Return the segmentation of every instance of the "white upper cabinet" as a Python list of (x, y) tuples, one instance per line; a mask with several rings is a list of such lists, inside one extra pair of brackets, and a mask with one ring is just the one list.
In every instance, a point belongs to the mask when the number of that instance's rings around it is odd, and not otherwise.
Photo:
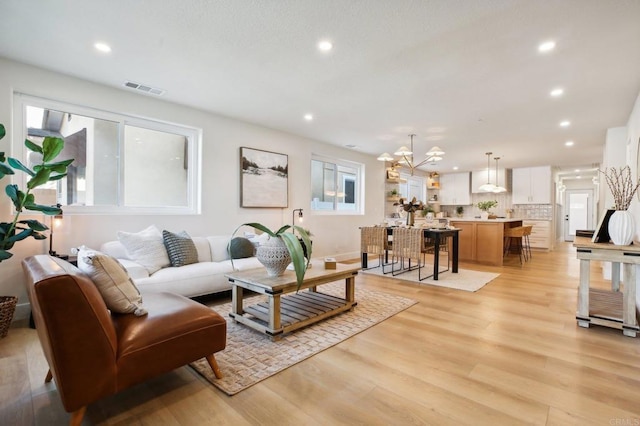
[(444, 174), (440, 176), (440, 183), (439, 200), (442, 205), (471, 205), (472, 203), (470, 193), (470, 183), (469, 172), (462, 173), (458, 173)]
[(551, 204), (552, 200), (551, 193), (552, 181), (551, 166), (541, 166), (543, 167), (519, 168), (514, 168), (512, 174), (512, 204)]

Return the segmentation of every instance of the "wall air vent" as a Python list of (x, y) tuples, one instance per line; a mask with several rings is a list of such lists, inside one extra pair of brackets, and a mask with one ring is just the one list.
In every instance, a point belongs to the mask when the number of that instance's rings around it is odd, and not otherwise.
[(123, 84), (124, 87), (149, 94), (160, 96), (164, 94), (165, 90), (153, 87), (139, 83), (137, 83), (130, 81), (125, 81)]

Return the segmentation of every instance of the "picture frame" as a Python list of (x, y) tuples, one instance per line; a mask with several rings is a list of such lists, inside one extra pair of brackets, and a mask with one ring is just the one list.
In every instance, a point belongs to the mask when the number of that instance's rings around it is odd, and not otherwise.
[(592, 238), (592, 242), (597, 243), (608, 243), (610, 240), (609, 232), (608, 231), (608, 225), (611, 215), (616, 211), (612, 209), (607, 209), (601, 216), (600, 220), (596, 228)]
[(246, 208), (288, 208), (288, 155), (247, 147), (240, 147), (240, 206)]

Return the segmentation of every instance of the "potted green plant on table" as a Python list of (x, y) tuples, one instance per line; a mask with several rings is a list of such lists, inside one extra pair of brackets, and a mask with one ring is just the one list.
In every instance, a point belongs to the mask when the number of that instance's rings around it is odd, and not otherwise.
[(490, 215), (490, 214), (489, 210), (497, 205), (499, 203), (495, 200), (486, 200), (488, 201), (484, 201), (477, 203), (477, 207), (481, 210), (481, 215), (482, 219), (488, 219)]
[[(253, 227), (269, 235), (269, 239), (265, 244), (261, 244), (257, 247), (256, 254), (257, 259), (266, 267), (269, 276), (279, 276), (283, 274), (288, 265), (292, 263), (295, 271), (298, 288), (302, 285), (305, 273), (311, 259), (312, 247), (311, 241), (308, 233), (303, 227), (287, 225), (283, 226), (275, 232), (260, 223), (246, 223), (241, 225), (234, 231), (233, 236), (243, 226)], [(298, 234), (298, 236), (292, 232), (285, 232), (292, 227)]]
[[(30, 176), (25, 191), (19, 189), (17, 184), (6, 185), (5, 192), (10, 199), (16, 212), (12, 219), (7, 222), (0, 222), (0, 263), (14, 256), (10, 251), (16, 243), (30, 237), (40, 241), (48, 237), (42, 232), (49, 228), (35, 219), (20, 220), (20, 215), (26, 210), (38, 212), (48, 215), (61, 214), (61, 208), (37, 204), (32, 191), (36, 188), (48, 182), (58, 180), (66, 176), (67, 167), (72, 163), (73, 159), (57, 162), (52, 161), (60, 154), (64, 146), (64, 139), (52, 137), (45, 137), (42, 146), (25, 139), (25, 145), (28, 149), (41, 155), (41, 163), (30, 169), (15, 158), (6, 158), (4, 152), (0, 152), (0, 179), (19, 171), (26, 173)], [(0, 337), (6, 336), (8, 327), (12, 320), (17, 300), (16, 296), (0, 296)], [(6, 131), (4, 125), (0, 124), (0, 139), (4, 138)]]
[(463, 217), (464, 211), (464, 207), (462, 206), (457, 206), (455, 210), (456, 210), (456, 214), (459, 218)]

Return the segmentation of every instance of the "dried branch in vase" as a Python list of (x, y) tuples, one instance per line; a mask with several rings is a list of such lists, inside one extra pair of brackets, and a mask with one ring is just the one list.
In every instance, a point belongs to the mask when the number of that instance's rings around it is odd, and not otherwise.
[(605, 177), (605, 179), (614, 199), (614, 206), (615, 210), (628, 210), (628, 209), (633, 198), (640, 185), (640, 178), (633, 182), (631, 175), (631, 170), (629, 166), (625, 166), (617, 169), (615, 167), (611, 167), (603, 171), (599, 170)]

